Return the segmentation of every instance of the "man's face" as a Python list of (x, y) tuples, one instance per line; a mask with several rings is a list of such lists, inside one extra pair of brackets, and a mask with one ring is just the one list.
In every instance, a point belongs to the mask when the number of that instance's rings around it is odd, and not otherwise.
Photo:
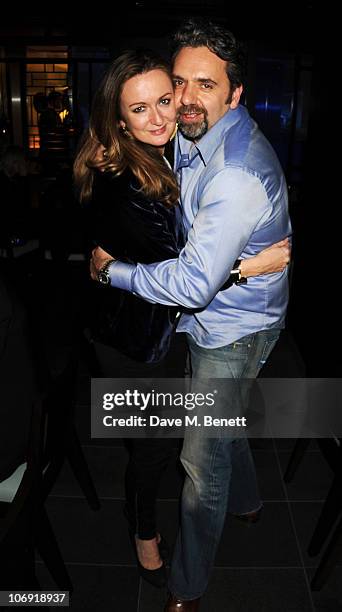
[(175, 89), (175, 96), (177, 111), (178, 126), (183, 135), (189, 139), (198, 140), (229, 110), (237, 107), (242, 91), (242, 86), (237, 88), (232, 93), (226, 70), (226, 61), (221, 59), (205, 46), (196, 48), (184, 47), (176, 56), (173, 67), (173, 78)]

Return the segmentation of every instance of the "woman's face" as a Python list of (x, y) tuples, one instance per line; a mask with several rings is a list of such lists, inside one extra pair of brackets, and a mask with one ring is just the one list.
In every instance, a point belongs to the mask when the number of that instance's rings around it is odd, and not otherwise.
[(121, 96), (120, 105), (122, 119), (119, 125), (124, 128), (139, 141), (159, 147), (164, 146), (169, 140), (175, 128), (176, 114), (172, 81), (162, 69), (155, 69), (145, 73), (132, 77), (124, 84)]

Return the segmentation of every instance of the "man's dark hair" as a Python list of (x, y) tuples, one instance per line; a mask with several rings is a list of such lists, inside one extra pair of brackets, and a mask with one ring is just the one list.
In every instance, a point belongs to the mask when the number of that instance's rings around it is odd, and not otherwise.
[(200, 18), (191, 18), (182, 23), (178, 30), (174, 34), (171, 43), (172, 62), (183, 47), (200, 47), (205, 46), (219, 57), (227, 62), (227, 74), (233, 90), (242, 84), (245, 70), (245, 54), (241, 43), (237, 41), (235, 37), (230, 31), (220, 24)]

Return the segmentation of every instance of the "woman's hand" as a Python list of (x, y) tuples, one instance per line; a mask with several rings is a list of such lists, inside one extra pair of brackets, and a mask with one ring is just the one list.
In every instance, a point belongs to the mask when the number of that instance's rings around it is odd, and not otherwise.
[(97, 149), (94, 161), (98, 168), (103, 173), (105, 169), (104, 166), (106, 163), (106, 151), (105, 147), (101, 144), (100, 143)]
[(241, 276), (246, 277), (255, 276), (283, 271), (284, 269), (290, 261), (291, 255), (291, 249), (288, 238), (286, 238), (270, 246), (263, 250), (254, 257), (242, 260), (240, 266)]
[(111, 255), (98, 246), (92, 252), (92, 257), (90, 261), (90, 275), (93, 280), (98, 280), (98, 274), (103, 267), (105, 263), (109, 261), (114, 259)]

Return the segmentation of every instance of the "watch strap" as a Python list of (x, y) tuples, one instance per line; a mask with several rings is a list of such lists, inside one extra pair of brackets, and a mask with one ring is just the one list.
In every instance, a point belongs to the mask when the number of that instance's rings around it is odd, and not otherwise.
[(247, 278), (242, 276), (241, 273), (241, 264), (242, 260), (239, 259), (234, 262), (233, 270), (232, 268), (230, 277), (232, 278), (232, 282), (237, 285), (243, 284), (247, 284)]

